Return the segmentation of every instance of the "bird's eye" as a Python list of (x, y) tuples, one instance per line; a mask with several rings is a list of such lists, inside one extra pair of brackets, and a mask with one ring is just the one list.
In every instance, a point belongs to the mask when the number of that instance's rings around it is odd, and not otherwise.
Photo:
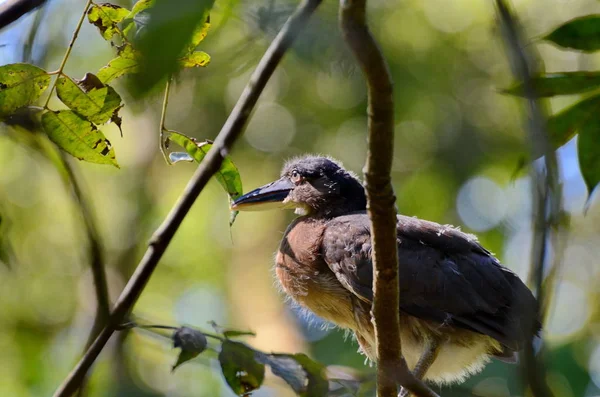
[(297, 170), (292, 170), (290, 177), (291, 181), (296, 184), (300, 183), (302, 181), (302, 177)]

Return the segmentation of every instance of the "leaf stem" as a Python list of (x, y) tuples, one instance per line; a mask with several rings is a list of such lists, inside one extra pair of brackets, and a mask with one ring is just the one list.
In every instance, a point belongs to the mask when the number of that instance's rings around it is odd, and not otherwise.
[(166, 113), (168, 105), (169, 95), (172, 76), (168, 76), (165, 86), (165, 90), (160, 121), (160, 126), (159, 147), (162, 154), (168, 164), (172, 164), (166, 151), (167, 150), (166, 145), (165, 135), (166, 127), (165, 128)]
[[(62, 74), (64, 68), (72, 50), (75, 40), (76, 40), (84, 20), (89, 8), (92, 3), (92, 0), (87, 0), (84, 10), (80, 18), (74, 31), (71, 39), (67, 49), (59, 67), (57, 71), (48, 74)], [(57, 79), (55, 79), (50, 89), (49, 94), (45, 102), (43, 107), (47, 108), (51, 97), (57, 83)]]

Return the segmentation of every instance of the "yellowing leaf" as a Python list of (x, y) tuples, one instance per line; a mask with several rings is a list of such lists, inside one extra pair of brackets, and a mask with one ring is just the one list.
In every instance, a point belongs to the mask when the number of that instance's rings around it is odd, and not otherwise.
[(208, 54), (202, 51), (197, 51), (188, 55), (181, 59), (180, 58), (180, 63), (182, 67), (190, 68), (193, 67), (201, 67), (205, 66), (210, 62), (211, 58)]
[(210, 20), (210, 14), (207, 12), (204, 18), (204, 23), (197, 26), (194, 31), (191, 38), (190, 43), (188, 47), (188, 51), (190, 52), (194, 51), (197, 46), (203, 41), (206, 36), (211, 25)]
[(108, 65), (100, 69), (96, 76), (104, 83), (107, 83), (126, 74), (133, 73), (137, 73), (139, 69), (139, 64), (137, 54), (130, 46), (126, 46), (119, 56), (111, 60)]
[(50, 139), (62, 149), (68, 153), (81, 160), (101, 164), (110, 164), (119, 167), (116, 161), (115, 154), (111, 145), (102, 132), (97, 129), (92, 123), (70, 110), (56, 111), (47, 111), (42, 115), (41, 122), (43, 127)]
[(136, 2), (131, 11), (127, 17), (128, 18), (133, 18), (136, 14), (145, 10), (153, 6), (155, 1), (153, 0), (140, 0)]
[(45, 70), (39, 68), (29, 64), (18, 63), (5, 65), (0, 67), (0, 119), (12, 114), (18, 109), (31, 104), (36, 101), (47, 88), (50, 82), (50, 77)]
[(128, 36), (129, 31), (135, 26), (134, 19), (137, 14), (150, 8), (154, 5), (154, 0), (141, 0), (136, 2), (131, 11), (126, 17), (123, 22), (123, 33)]
[(110, 120), (113, 115), (121, 106), (121, 98), (117, 92), (111, 87), (102, 85), (91, 88), (86, 92), (68, 77), (61, 76), (58, 80), (56, 85), (57, 95), (65, 105), (90, 121), (96, 124), (103, 124)]
[(130, 13), (128, 9), (109, 3), (102, 4), (95, 4), (88, 10), (88, 20), (97, 27), (105, 40), (111, 40), (114, 34), (119, 32), (117, 25), (120, 22)]

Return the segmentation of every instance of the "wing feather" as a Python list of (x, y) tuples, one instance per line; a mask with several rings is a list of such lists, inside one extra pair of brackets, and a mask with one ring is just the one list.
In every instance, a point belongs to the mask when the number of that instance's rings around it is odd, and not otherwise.
[[(495, 257), (478, 243), (476, 238), (455, 228), (404, 216), (398, 216), (398, 249), (400, 269), (401, 311), (416, 317), (460, 327), (491, 336), (510, 349), (519, 350), (528, 332), (525, 328), (526, 317), (537, 312), (535, 299), (527, 288), (515, 274), (501, 265)], [(322, 250), (323, 257), (342, 285), (362, 300), (372, 302), (372, 272), (370, 227), (367, 214), (361, 212), (335, 218), (329, 221), (324, 236)]]

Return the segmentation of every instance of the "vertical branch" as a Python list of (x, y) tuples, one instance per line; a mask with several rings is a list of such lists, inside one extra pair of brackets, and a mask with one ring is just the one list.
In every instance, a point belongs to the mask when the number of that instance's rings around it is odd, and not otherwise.
[(436, 396), (433, 392), (411, 374), (402, 356), (399, 321), (399, 285), (395, 198), (390, 175), (393, 158), (394, 116), (393, 87), (389, 70), (382, 53), (367, 27), (366, 18), (366, 0), (340, 0), (340, 24), (344, 37), (354, 54), (367, 80), (368, 92), (368, 151), (365, 172), (365, 181), (372, 234), (373, 280), (374, 297), (372, 310), (376, 338), (378, 367), (377, 376), (377, 392), (379, 397), (396, 397), (398, 381), (406, 388), (418, 396)]
[(147, 250), (117, 301), (111, 314), (109, 321), (75, 367), (55, 392), (54, 397), (69, 397), (79, 387), (87, 372), (101, 352), (115, 330), (116, 325), (120, 324), (133, 307), (139, 296), (145, 287), (163, 254), (198, 196), (210, 179), (219, 169), (225, 156), (229, 153), (232, 146), (241, 135), (244, 127), (260, 95), (282, 58), (322, 0), (304, 0), (284, 25), (265, 53), (216, 139), (211, 149), (197, 169), (176, 204), (151, 239)]
[[(534, 232), (532, 251), (532, 266), (528, 284), (535, 287), (539, 305), (545, 310), (547, 303), (543, 280), (544, 267), (550, 256), (548, 249), (548, 239), (552, 242), (555, 258), (551, 261), (554, 272), (558, 269), (561, 256), (559, 251), (562, 246), (560, 239), (562, 204), (561, 185), (559, 181), (558, 160), (547, 133), (545, 115), (538, 102), (532, 78), (535, 71), (531, 61), (532, 56), (526, 52), (521, 38), (518, 24), (509, 7), (504, 0), (496, 0), (500, 23), (514, 76), (522, 83), (527, 101), (529, 143), (533, 159), (543, 154), (545, 169), (541, 170), (533, 165), (531, 170)], [(535, 356), (533, 340), (537, 332), (538, 317), (537, 308), (531, 308), (531, 337), (524, 350), (524, 359), (527, 382), (534, 396), (538, 397), (553, 396), (545, 380), (545, 372), (544, 363)]]

